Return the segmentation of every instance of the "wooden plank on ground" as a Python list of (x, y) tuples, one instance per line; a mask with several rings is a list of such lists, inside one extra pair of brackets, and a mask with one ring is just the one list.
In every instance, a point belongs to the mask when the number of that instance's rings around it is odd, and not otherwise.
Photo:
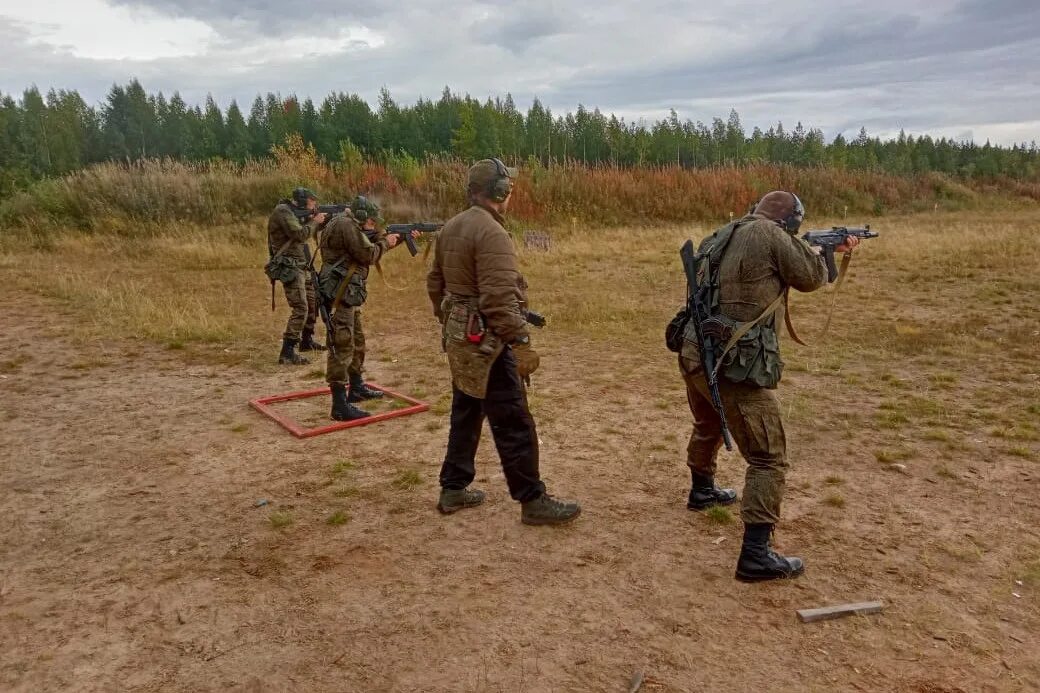
[(826, 607), (798, 610), (797, 614), (802, 622), (807, 623), (844, 617), (853, 614), (872, 614), (881, 612), (885, 605), (880, 601), (871, 601), (869, 602), (853, 603)]

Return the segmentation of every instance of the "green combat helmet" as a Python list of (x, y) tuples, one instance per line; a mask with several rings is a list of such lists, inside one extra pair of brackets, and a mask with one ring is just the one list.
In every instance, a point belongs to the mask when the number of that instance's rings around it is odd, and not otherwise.
[(372, 219), (381, 224), (384, 220), (380, 215), (380, 207), (373, 201), (362, 195), (358, 195), (350, 204), (350, 209), (353, 216), (359, 223), (364, 224), (368, 219)]
[(293, 190), (291, 198), (293, 203), (296, 207), (302, 208), (306, 207), (308, 199), (318, 200), (317, 195), (311, 190), (304, 187), (299, 187)]

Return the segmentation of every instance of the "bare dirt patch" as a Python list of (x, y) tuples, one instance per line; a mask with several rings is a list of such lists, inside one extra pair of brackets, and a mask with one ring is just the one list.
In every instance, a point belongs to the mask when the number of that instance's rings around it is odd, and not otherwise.
[[(82, 322), (75, 300), (58, 304), (24, 288), (0, 298), (0, 514), (8, 525), (0, 538), (0, 690), (625, 691), (634, 669), (647, 673), (646, 691), (736, 690), (1022, 691), (1040, 688), (1040, 531), (1038, 443), (1040, 376), (1034, 359), (1040, 285), (1034, 269), (979, 256), (936, 267), (939, 254), (906, 257), (895, 242), (863, 251), (843, 295), (863, 297), (859, 308), (838, 315), (827, 343), (807, 350), (785, 343), (789, 367), (781, 391), (793, 464), (778, 545), (807, 559), (808, 573), (792, 583), (749, 586), (732, 580), (740, 523), (685, 510), (685, 443), (690, 427), (680, 380), (659, 334), (680, 291), (677, 262), (651, 270), (651, 260), (675, 253), (647, 249), (646, 279), (628, 283), (653, 315), (642, 317), (628, 296), (614, 300), (635, 325), (603, 323), (604, 271), (551, 282), (555, 265), (531, 267), (536, 299), (563, 323), (536, 336), (544, 359), (531, 396), (543, 443), (543, 470), (552, 491), (584, 502), (580, 521), (562, 529), (524, 527), (507, 493), (489, 438), (480, 451), (478, 484), (491, 494), (485, 507), (444, 518), (436, 513), (436, 478), (447, 429), (447, 372), (421, 290), (375, 289), (368, 320), (372, 380), (430, 400), (432, 412), (299, 442), (247, 407), (248, 399), (319, 384), (315, 367), (276, 369), (277, 314), (266, 341), (247, 337), (169, 345), (68, 328)], [(884, 614), (815, 624), (798, 623), (796, 608), (883, 599)], [(827, 297), (797, 297), (799, 324), (820, 325)], [(725, 454), (719, 481), (740, 487), (744, 462)], [(1006, 321), (992, 310), (1002, 291), (1014, 299)], [(633, 242), (611, 235), (606, 245), (630, 254)], [(421, 269), (409, 267), (391, 279), (412, 285)], [(584, 302), (574, 297), (584, 284), (597, 294)], [(300, 414), (318, 420), (324, 401)], [(263, 307), (262, 290), (243, 315)], [(578, 253), (564, 241), (552, 253)]]

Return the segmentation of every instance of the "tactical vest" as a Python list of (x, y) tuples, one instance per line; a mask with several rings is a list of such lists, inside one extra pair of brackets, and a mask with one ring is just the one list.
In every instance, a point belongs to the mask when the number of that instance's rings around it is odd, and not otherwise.
[[(768, 388), (775, 388), (781, 377), (784, 364), (780, 356), (778, 338), (775, 326), (776, 312), (782, 306), (785, 293), (781, 293), (755, 320), (743, 323), (721, 314), (720, 266), (732, 236), (744, 220), (737, 220), (719, 229), (702, 242), (694, 259), (696, 264), (696, 286), (690, 288), (694, 291), (705, 289), (709, 316), (700, 327), (705, 333), (714, 336), (717, 347), (715, 357), (716, 371), (731, 382), (748, 384)], [(691, 319), (684, 329), (681, 353), (686, 358), (697, 361), (700, 357), (695, 328)]]

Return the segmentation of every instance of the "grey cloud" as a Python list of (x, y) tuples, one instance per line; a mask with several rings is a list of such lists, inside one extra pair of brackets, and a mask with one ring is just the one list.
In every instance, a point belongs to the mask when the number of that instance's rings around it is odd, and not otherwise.
[(188, 17), (204, 21), (239, 20), (262, 23), (273, 26), (280, 24), (291, 26), (297, 23), (313, 22), (323, 17), (334, 18), (371, 16), (382, 12), (391, 3), (361, 2), (354, 0), (250, 0), (243, 2), (232, 0), (112, 0), (112, 5), (134, 8), (146, 8), (171, 17)]
[[(1021, 23), (1021, 17), (991, 16), (961, 23), (964, 7), (947, 17), (929, 23), (911, 15), (866, 19), (847, 14), (822, 17), (807, 30), (787, 32), (780, 41), (752, 44), (738, 55), (691, 62), (662, 70), (645, 65), (619, 73), (617, 69), (588, 72), (556, 85), (556, 93), (570, 95), (574, 101), (607, 105), (624, 84), (630, 104), (659, 109), (728, 98), (748, 120), (764, 112), (763, 104), (779, 106), (776, 117), (792, 124), (795, 118), (781, 116), (800, 104), (798, 119), (837, 132), (862, 124), (892, 129), (893, 123), (916, 128), (968, 122), (1033, 119), (1038, 93), (1035, 67), (1040, 64), (1040, 39), (1030, 25)], [(851, 100), (848, 91), (860, 92)]]
[[(781, 12), (767, 10), (766, 1), (746, 0), (735, 6), (700, 8), (675, 0), (645, 0), (637, 5), (541, 2), (521, 8), (499, 0), (480, 4), (427, 0), (415, 3), (312, 1), (286, 4), (265, 0), (117, 0), (120, 4), (200, 19), (214, 27), (224, 38), (202, 56), (143, 61), (89, 61), (25, 40), (25, 33), (0, 20), (0, 90), (17, 93), (29, 83), (79, 89), (89, 101), (100, 99), (111, 84), (138, 77), (148, 90), (179, 91), (190, 101), (200, 101), (210, 91), (225, 105), (233, 98), (248, 104), (257, 92), (295, 93), (320, 99), (333, 90), (355, 91), (371, 101), (384, 85), (401, 101), (438, 97), (444, 85), (479, 98), (511, 92), (522, 109), (536, 96), (556, 112), (574, 109), (579, 102), (611, 113), (661, 115), (674, 106), (683, 118), (707, 120), (736, 108), (748, 129), (781, 121), (790, 128), (798, 120), (832, 134), (865, 126), (872, 132), (925, 131), (935, 128), (980, 128), (988, 123), (1035, 121), (1040, 94), (1040, 6), (1026, 0), (915, 3), (909, 0), (878, 0), (868, 9), (853, 0), (837, 0), (825, 4), (796, 0)], [(287, 55), (274, 50), (262, 63), (231, 65), (231, 47), (239, 42), (276, 45), (277, 35), (326, 34), (335, 23), (359, 22), (382, 35), (384, 45), (319, 56)], [(282, 34), (260, 29), (274, 22)]]
[(580, 26), (581, 16), (575, 12), (567, 10), (550, 1), (524, 3), (522, 11), (511, 10), (512, 4), (508, 2), (492, 3), (486, 6), (490, 8), (489, 17), (472, 25), (472, 35), (475, 41), (504, 47), (519, 55), (536, 46), (540, 39), (573, 33), (571, 27)]

